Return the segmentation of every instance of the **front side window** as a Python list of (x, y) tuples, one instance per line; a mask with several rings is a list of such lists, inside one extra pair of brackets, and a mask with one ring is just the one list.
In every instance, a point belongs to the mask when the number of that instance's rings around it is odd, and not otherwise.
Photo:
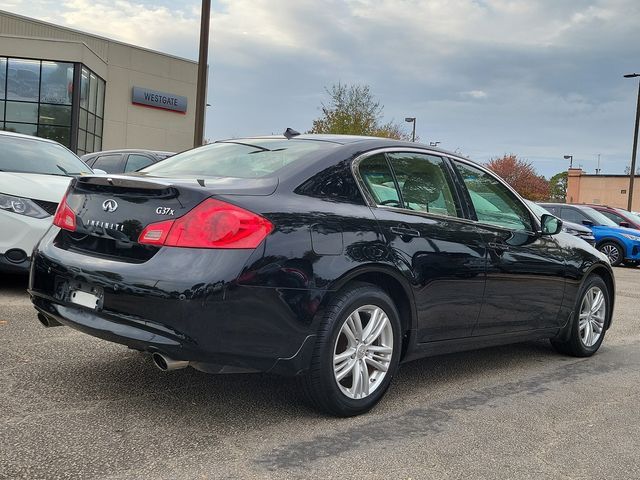
[(453, 161), (466, 186), (478, 220), (483, 223), (515, 230), (533, 231), (531, 220), (528, 210), (503, 184), (491, 175), (479, 169), (458, 161)]
[(561, 216), (564, 220), (578, 224), (583, 224), (583, 221), (590, 221), (588, 217), (576, 209), (568, 207), (563, 207)]
[(401, 192), (404, 208), (411, 210), (450, 216), (458, 216), (453, 194), (453, 188), (450, 183), (449, 176), (442, 158), (420, 153), (408, 152), (404, 153), (392, 153), (388, 154), (389, 161), (393, 169)]
[(152, 164), (153, 160), (149, 157), (145, 155), (135, 154), (130, 154), (126, 163), (125, 172), (131, 172), (139, 170), (143, 168)]

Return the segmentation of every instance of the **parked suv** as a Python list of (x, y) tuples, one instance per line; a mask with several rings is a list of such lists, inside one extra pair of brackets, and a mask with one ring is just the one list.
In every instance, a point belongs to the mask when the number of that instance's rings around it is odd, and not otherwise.
[(117, 174), (133, 172), (149, 166), (174, 154), (173, 152), (158, 151), (134, 149), (127, 149), (125, 150), (113, 150), (90, 153), (81, 157), (84, 162), (91, 167), (99, 169), (111, 174)]
[(632, 228), (640, 231), (640, 216), (626, 210), (619, 208), (600, 205), (588, 205), (598, 211), (610, 219), (618, 225), (622, 227)]
[(640, 230), (622, 227), (618, 226), (614, 221), (590, 206), (546, 203), (540, 205), (563, 220), (588, 226), (592, 229), (596, 242), (596, 248), (606, 255), (613, 266), (617, 266), (624, 262), (629, 266), (636, 266), (640, 261)]

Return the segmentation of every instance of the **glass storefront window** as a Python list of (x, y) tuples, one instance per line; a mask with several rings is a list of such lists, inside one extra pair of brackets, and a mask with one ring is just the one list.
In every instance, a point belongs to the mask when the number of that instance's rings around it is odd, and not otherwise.
[(42, 62), (42, 74), (40, 90), (40, 102), (58, 104), (71, 105), (73, 92), (73, 82), (74, 66), (70, 63), (46, 62)]
[(96, 118), (94, 114), (89, 113), (88, 117), (87, 128), (87, 132), (92, 133), (96, 133), (95, 130), (95, 122)]
[(7, 81), (7, 99), (11, 100), (30, 101), (37, 102), (39, 98), (40, 61), (18, 59), (8, 58)]
[(29, 103), (8, 101), (6, 104), (6, 121), (33, 123), (37, 123), (38, 115), (38, 103)]
[[(0, 57), (0, 129), (52, 139), (71, 148), (72, 126), (77, 132), (77, 145), (72, 145), (78, 153), (92, 152), (102, 147), (105, 85), (105, 81), (87, 67), (79, 66), (79, 84), (74, 84), (76, 63), (45, 60), (35, 60)], [(74, 109), (72, 105), (74, 97), (74, 89), (78, 90), (79, 104), (74, 118)]]
[(39, 114), (39, 123), (42, 124), (54, 125), (71, 126), (71, 106), (55, 105), (41, 104)]
[(102, 79), (98, 78), (97, 91), (97, 98), (96, 115), (99, 117), (103, 117), (105, 87), (105, 83)]
[(65, 127), (45, 125), (40, 125), (38, 132), (38, 135), (41, 137), (51, 139), (60, 143), (63, 145), (69, 145), (70, 141), (70, 134), (71, 130), (69, 127)]
[(80, 150), (86, 150), (85, 146), (86, 144), (86, 133), (84, 130), (80, 129), (78, 132), (78, 137), (77, 144), (78, 142), (77, 149)]
[(89, 83), (89, 71), (83, 67), (81, 72), (80, 85), (80, 107), (86, 109), (87, 109), (88, 105)]
[(6, 58), (0, 58), (0, 99), (4, 99), (6, 95), (5, 87), (6, 83), (7, 60)]
[(79, 116), (79, 122), (78, 124), (79, 128), (84, 129), (86, 130), (87, 122), (87, 116), (88, 114), (86, 110), (82, 109), (80, 109)]
[(97, 77), (92, 72), (90, 75), (89, 102), (89, 106), (88, 110), (94, 114), (96, 110), (97, 92)]
[(4, 130), (11, 132), (20, 133), (35, 136), (37, 133), (37, 125), (33, 124), (29, 124), (15, 123), (6, 122)]
[(89, 152), (91, 152), (95, 151), (94, 148), (94, 135), (92, 134), (87, 133), (86, 136), (86, 145), (85, 149)]

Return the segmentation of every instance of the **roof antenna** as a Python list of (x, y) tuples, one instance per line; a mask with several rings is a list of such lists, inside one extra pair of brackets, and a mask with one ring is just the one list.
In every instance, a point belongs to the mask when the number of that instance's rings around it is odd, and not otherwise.
[(291, 128), (287, 128), (284, 133), (284, 136), (288, 139), (290, 139), (296, 136), (300, 135), (300, 132), (296, 131)]

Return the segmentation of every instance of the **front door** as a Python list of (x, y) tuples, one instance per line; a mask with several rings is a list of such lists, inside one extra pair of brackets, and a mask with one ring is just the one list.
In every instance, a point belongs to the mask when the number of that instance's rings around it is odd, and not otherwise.
[(395, 262), (412, 283), (418, 318), (418, 342), (426, 342), (471, 336), (480, 312), (485, 284), (485, 265), (487, 252), (484, 239), (473, 223), (463, 218), (460, 202), (451, 181), (451, 169), (441, 157), (415, 152), (396, 152), (372, 155), (359, 163), (359, 173), (376, 206), (372, 209), (383, 231)]
[(493, 335), (561, 326), (558, 315), (564, 294), (564, 268), (563, 253), (555, 238), (538, 233), (537, 223), (522, 202), (503, 184), (489, 173), (467, 163), (453, 161), (467, 189), (470, 204), (474, 207), (478, 227), (482, 232), (488, 249), (487, 278), (483, 308), (474, 335)]

